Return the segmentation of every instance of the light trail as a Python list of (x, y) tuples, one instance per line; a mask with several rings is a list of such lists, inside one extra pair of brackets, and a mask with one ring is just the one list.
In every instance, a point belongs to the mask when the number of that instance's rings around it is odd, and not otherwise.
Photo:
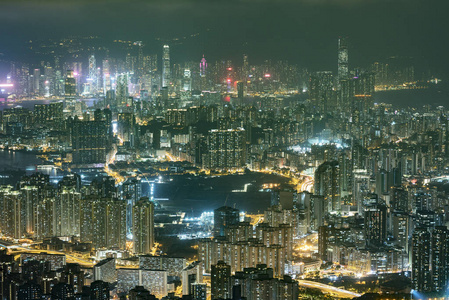
[(348, 298), (359, 297), (362, 295), (360, 294), (332, 286), (321, 283), (311, 281), (301, 280), (297, 280), (299, 286), (318, 289), (328, 293), (333, 293), (336, 297), (341, 298)]

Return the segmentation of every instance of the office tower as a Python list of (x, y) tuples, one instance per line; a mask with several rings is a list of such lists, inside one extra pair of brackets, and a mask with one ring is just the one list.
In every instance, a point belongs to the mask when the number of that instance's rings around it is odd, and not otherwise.
[(170, 62), (170, 58), (169, 45), (165, 45), (163, 46), (162, 65), (162, 87), (169, 87), (171, 79)]
[(40, 285), (32, 281), (29, 281), (19, 287), (17, 297), (18, 300), (41, 300), (42, 298), (42, 289)]
[(349, 77), (349, 66), (348, 61), (349, 63), (348, 50), (348, 42), (347, 37), (339, 37), (338, 42), (338, 74), (337, 78), (338, 82), (337, 86), (339, 87), (340, 85), (340, 81)]
[(239, 81), (237, 84), (237, 89), (238, 99), (241, 101), (243, 101), (244, 93), (244, 82)]
[(128, 86), (129, 82), (129, 78), (127, 73), (122, 73), (118, 75), (117, 74), (116, 85), (116, 107), (121, 108), (126, 107), (129, 95), (129, 90)]
[(114, 283), (117, 279), (117, 274), (115, 258), (107, 258), (94, 265), (93, 270), (94, 276), (94, 280), (99, 281), (101, 281), (109, 283)]
[(446, 226), (436, 226), (432, 232), (431, 243), (431, 257), (432, 289), (437, 292), (441, 292), (446, 291), (448, 286), (449, 274), (449, 234), (448, 230)]
[(81, 121), (76, 119), (69, 123), (70, 125), (71, 139), (73, 152), (72, 161), (75, 164), (101, 164), (106, 162), (107, 146), (108, 137), (107, 128), (104, 121)]
[(225, 206), (219, 208), (214, 210), (214, 237), (225, 236), (226, 234), (226, 230), (228, 226), (235, 225), (239, 223), (239, 215), (240, 211), (237, 209), (231, 207)]
[(212, 169), (238, 169), (244, 167), (246, 163), (246, 131), (242, 128), (234, 129), (220, 130), (214, 129), (209, 131), (208, 140), (208, 158), (209, 162), (208, 167)]
[(418, 227), (415, 231), (412, 236), (412, 271), (411, 276), (412, 284), (412, 288), (420, 292), (428, 292), (432, 290), (432, 278), (430, 270), (431, 266), (431, 237), (429, 233), (426, 228), (422, 228)]
[(192, 87), (192, 81), (191, 70), (187, 68), (184, 69), (183, 78), (183, 85), (182, 90), (187, 91), (191, 91)]
[(364, 222), (366, 243), (369, 246), (381, 246), (386, 241), (387, 225), (387, 209), (385, 205), (381, 204), (375, 204), (365, 208)]
[(326, 114), (334, 109), (335, 105), (333, 99), (334, 98), (333, 91), (333, 76), (331, 71), (320, 71), (312, 74), (309, 81), (309, 99), (318, 113), (322, 114)]
[(138, 201), (137, 201), (133, 208), (133, 233), (134, 253), (139, 254), (150, 254), (154, 244), (154, 205), (147, 197), (143, 197)]
[(340, 190), (340, 169), (339, 165), (337, 161), (327, 161), (322, 164), (316, 169), (315, 173), (315, 177), (314, 194), (317, 195), (324, 196), (325, 206), (325, 212), (339, 211), (341, 207)]
[(41, 90), (41, 73), (40, 69), (34, 69), (33, 72), (32, 89), (34, 95), (40, 96)]
[(94, 54), (93, 54), (89, 56), (88, 74), (89, 77), (87, 78), (90, 88), (89, 92), (91, 93), (89, 94), (95, 94), (97, 91), (97, 73), (96, 60)]
[(103, 71), (103, 87), (104, 93), (105, 95), (107, 91), (110, 91), (112, 86), (111, 81), (111, 77), (110, 60), (108, 59), (104, 59), (102, 63)]
[(230, 297), (230, 283), (231, 269), (230, 265), (228, 265), (223, 261), (218, 261), (217, 264), (211, 266), (211, 298), (214, 299), (221, 298), (226, 299)]
[(207, 71), (207, 62), (205, 58), (204, 53), (200, 63), (200, 76), (202, 77), (206, 77)]
[(74, 71), (72, 70), (67, 70), (66, 79), (65, 77), (64, 93), (66, 101), (72, 101), (75, 99), (76, 95), (76, 80), (74, 76)]

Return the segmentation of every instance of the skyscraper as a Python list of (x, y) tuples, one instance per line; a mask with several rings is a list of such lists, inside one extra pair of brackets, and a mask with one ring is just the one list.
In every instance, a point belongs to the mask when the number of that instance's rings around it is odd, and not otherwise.
[(225, 236), (226, 234), (226, 230), (229, 226), (234, 225), (236, 225), (239, 221), (239, 210), (231, 207), (225, 206), (219, 208), (214, 210), (214, 237)]
[(208, 143), (209, 157), (209, 168), (229, 169), (242, 168), (246, 162), (246, 133), (243, 128), (234, 129), (220, 130), (214, 129), (209, 131)]
[(78, 164), (84, 164), (105, 163), (108, 144), (108, 133), (105, 121), (82, 121), (75, 119), (70, 123), (71, 134), (71, 138), (73, 153), (73, 163)]
[(70, 100), (73, 101), (76, 96), (76, 80), (74, 76), (74, 71), (72, 70), (67, 70), (67, 74), (66, 76), (64, 88), (65, 98), (66, 100)]
[(365, 216), (364, 220), (365, 228), (365, 236), (367, 245), (374, 246), (380, 246), (386, 241), (387, 229), (387, 206), (380, 204), (376, 204), (365, 209)]
[(171, 77), (170, 64), (170, 60), (169, 45), (164, 45), (163, 47), (162, 66), (162, 87), (168, 87), (170, 83)]
[(96, 60), (94, 54), (92, 54), (89, 58), (89, 70), (88, 68), (89, 75), (88, 79), (90, 84), (90, 92), (91, 94), (95, 94), (96, 93), (97, 83), (97, 73)]
[(347, 37), (339, 37), (338, 42), (338, 70), (337, 79), (338, 81), (337, 86), (340, 87), (340, 81), (349, 77), (349, 67), (348, 60), (349, 62), (348, 53)]
[(326, 114), (333, 107), (332, 103), (333, 95), (333, 76), (331, 71), (320, 71), (312, 74), (310, 78), (309, 89), (309, 97), (311, 102), (315, 107), (318, 112), (322, 114)]
[(126, 73), (122, 73), (117, 76), (116, 85), (116, 95), (117, 107), (127, 106), (126, 105), (129, 95), (128, 86), (129, 81), (128, 74)]
[(448, 285), (449, 275), (449, 234), (448, 230), (446, 226), (436, 226), (432, 233), (432, 238), (431, 242), (432, 246), (431, 254), (432, 260), (432, 283), (434, 291), (439, 292), (445, 291)]
[(203, 58), (201, 59), (200, 66), (200, 76), (202, 77), (206, 77), (207, 71), (207, 63), (205, 58), (203, 54)]
[(154, 205), (147, 197), (143, 197), (134, 205), (133, 210), (133, 233), (134, 253), (143, 254), (150, 254), (154, 244)]
[(211, 299), (223, 298), (224, 299), (229, 298), (230, 294), (230, 285), (231, 267), (223, 261), (218, 261), (216, 265), (211, 266)]
[(339, 165), (337, 161), (327, 161), (322, 164), (316, 169), (315, 174), (315, 190), (314, 194), (317, 195), (324, 196), (325, 206), (325, 212), (337, 211), (341, 209), (340, 184), (340, 169)]
[(431, 238), (429, 233), (426, 228), (416, 228), (413, 234), (412, 239), (412, 272), (411, 276), (412, 284), (412, 288), (420, 292), (428, 292), (432, 290), (431, 274), (430, 270), (431, 256)]

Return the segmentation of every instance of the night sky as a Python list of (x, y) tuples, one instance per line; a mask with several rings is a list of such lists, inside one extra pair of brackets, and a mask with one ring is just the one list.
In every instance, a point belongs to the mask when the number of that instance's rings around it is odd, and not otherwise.
[(149, 52), (160, 52), (161, 39), (168, 40), (179, 38), (183, 43), (171, 43), (173, 61), (199, 60), (203, 52), (210, 61), (221, 58), (234, 59), (239, 64), (243, 53), (248, 53), (250, 63), (259, 63), (266, 59), (285, 59), (313, 70), (335, 70), (337, 39), (339, 35), (348, 35), (351, 41), (350, 56), (350, 67), (365, 66), (371, 62), (395, 55), (413, 56), (422, 64), (427, 65), (436, 75), (447, 76), (449, 72), (449, 1), (445, 0), (253, 0), (232, 1), (198, 0), (138, 0), (134, 1), (116, 0), (103, 1), (89, 0), (0, 0), (1, 37), (0, 50), (6, 58), (19, 54), (26, 40), (65, 37), (69, 35), (96, 35), (109, 39), (143, 40)]

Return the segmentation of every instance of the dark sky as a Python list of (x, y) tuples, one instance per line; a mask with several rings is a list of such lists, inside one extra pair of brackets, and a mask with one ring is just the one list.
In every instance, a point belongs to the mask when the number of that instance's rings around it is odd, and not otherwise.
[(98, 35), (108, 39), (143, 40), (151, 52), (160, 51), (160, 43), (155, 38), (172, 39), (199, 33), (199, 36), (186, 38), (182, 44), (173, 45), (172, 56), (177, 60), (200, 59), (203, 53), (210, 59), (226, 58), (241, 59), (242, 53), (247, 53), (251, 62), (259, 62), (265, 59), (286, 59), (314, 70), (323, 69), (336, 70), (336, 42), (339, 35), (348, 35), (351, 41), (350, 67), (361, 66), (394, 55), (413, 56), (421, 63), (425, 63), (437, 74), (446, 75), (449, 71), (449, 0), (249, 0), (127, 0), (0, 0), (0, 51), (8, 55), (12, 49), (17, 49), (28, 39), (42, 39), (50, 37), (63, 37), (69, 35)]

